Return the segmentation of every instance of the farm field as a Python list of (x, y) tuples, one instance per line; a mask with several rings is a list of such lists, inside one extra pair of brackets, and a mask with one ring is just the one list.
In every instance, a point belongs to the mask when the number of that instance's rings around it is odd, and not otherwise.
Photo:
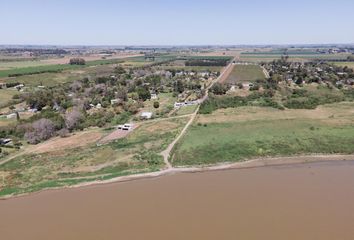
[(47, 65), (43, 65), (27, 67), (22, 67), (6, 70), (1, 70), (0, 73), (0, 77), (6, 77), (10, 76), (14, 74), (36, 74), (39, 72), (51, 72), (67, 70), (74, 69), (80, 69), (92, 66), (94, 66), (112, 64), (122, 63), (124, 61), (121, 59), (111, 59), (109, 60), (99, 60), (89, 61), (84, 65), (77, 65), (63, 64)]
[(226, 78), (225, 83), (235, 84), (245, 82), (253, 82), (253, 81), (265, 79), (265, 77), (263, 71), (260, 66), (256, 65), (234, 65), (234, 67), (231, 73), (227, 79)]
[[(47, 59), (43, 59), (19, 58), (18, 60), (9, 58), (8, 57), (0, 61), (0, 70), (9, 70), (19, 68), (23, 68), (43, 66), (54, 65), (65, 65), (69, 63), (71, 57), (65, 56), (67, 57), (57, 57)], [(86, 60), (89, 63), (94, 63), (98, 61), (105, 62), (115, 62), (119, 59), (136, 57), (140, 57), (140, 55), (138, 54), (121, 54), (119, 55), (115, 55), (111, 56), (106, 59), (102, 59), (102, 56), (98, 55), (86, 56), (82, 56), (82, 58)], [(9, 59), (11, 61), (6, 61), (5, 59)]]
[[(324, 60), (338, 59), (342, 60), (347, 58), (349, 54), (304, 54), (306, 55), (300, 54), (289, 54), (289, 59), (290, 61), (299, 62), (305, 62), (317, 59)], [(265, 52), (261, 54), (259, 53), (253, 53), (255, 54), (245, 53), (241, 54), (240, 59), (241, 61), (256, 62), (268, 62), (279, 59), (281, 58), (282, 54), (274, 53), (269, 53)]]
[[(36, 146), (28, 146), (23, 155), (18, 156), (4, 164), (0, 165), (0, 176), (4, 176), (4, 182), (0, 181), (0, 196), (36, 191), (50, 187), (61, 187), (91, 181), (108, 179), (119, 176), (145, 172), (156, 171), (163, 167), (163, 160), (159, 153), (167, 147), (181, 130), (188, 120), (188, 118), (180, 118), (154, 122), (147, 122), (142, 124), (124, 139), (120, 139), (107, 145), (97, 146), (95, 143), (101, 133), (98, 129), (85, 133), (78, 133), (73, 136), (63, 140), (59, 138), (44, 142)], [(84, 145), (68, 146), (65, 142), (73, 141), (77, 142), (80, 137), (87, 140)], [(52, 145), (60, 142), (60, 147), (56, 149), (52, 149)]]
[(158, 69), (165, 70), (174, 70), (189, 71), (193, 71), (198, 72), (203, 71), (220, 72), (222, 68), (223, 67), (211, 66), (186, 66), (173, 65), (169, 66), (159, 66)]
[(350, 68), (354, 69), (354, 62), (331, 62), (334, 64), (338, 66), (346, 67), (344, 66), (346, 66)]
[(247, 107), (218, 110), (211, 114), (205, 115), (199, 115), (197, 120), (189, 130), (175, 149), (171, 162), (176, 166), (189, 165), (212, 164), (223, 162), (243, 161), (248, 159), (271, 156), (283, 156), (322, 153), (326, 154), (341, 153), (354, 153), (354, 144), (347, 144), (354, 141), (354, 102), (343, 102), (321, 106), (314, 110), (279, 110), (271, 108)]

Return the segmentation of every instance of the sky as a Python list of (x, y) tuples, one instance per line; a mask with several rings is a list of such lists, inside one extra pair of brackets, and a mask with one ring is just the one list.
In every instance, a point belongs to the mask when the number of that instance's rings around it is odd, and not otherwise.
[(173, 0), (37, 0), (0, 0), (0, 44), (38, 44), (61, 45), (214, 45), (263, 44), (313, 44), (336, 43), (354, 43), (354, 21), (352, 15), (354, 11), (354, 0), (298, 0), (294, 1), (284, 0)]

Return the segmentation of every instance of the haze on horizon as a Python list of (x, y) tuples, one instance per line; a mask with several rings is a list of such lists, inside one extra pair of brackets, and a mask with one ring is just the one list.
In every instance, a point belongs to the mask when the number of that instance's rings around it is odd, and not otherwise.
[(349, 0), (328, 1), (310, 0), (287, 1), (273, 0), (268, 1), (254, 0), (242, 1), (222, 0), (216, 1), (206, 0), (188, 1), (156, 0), (148, 1), (138, 0), (124, 1), (120, 0), (116, 1), (111, 0), (91, 1), (78, 0), (74, 1), (64, 0), (60, 1), (48, 0), (12, 0), (1, 3), (0, 18), (1, 33), (0, 44), (99, 45), (226, 45), (249, 44), (313, 44), (336, 43), (354, 43), (354, 23), (351, 16), (354, 9), (354, 2)]

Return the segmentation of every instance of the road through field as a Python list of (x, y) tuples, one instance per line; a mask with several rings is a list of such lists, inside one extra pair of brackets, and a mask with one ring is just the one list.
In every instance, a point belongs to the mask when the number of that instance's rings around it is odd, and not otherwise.
[[(190, 119), (181, 132), (169, 146), (165, 150), (160, 153), (162, 155), (167, 168), (168, 169), (173, 169), (172, 165), (169, 161), (170, 154), (173, 149), (178, 141), (179, 141), (186, 132), (191, 124), (192, 124), (197, 115), (200, 106), (198, 106), (192, 115)], [(200, 105), (202, 103), (208, 98), (209, 90), (216, 82), (223, 82), (229, 75), (231, 73), (234, 66), (233, 62), (235, 61), (237, 57), (236, 57), (230, 61), (229, 65), (226, 66), (220, 74), (220, 76), (213, 81), (206, 89), (206, 92), (203, 98), (199, 100)]]

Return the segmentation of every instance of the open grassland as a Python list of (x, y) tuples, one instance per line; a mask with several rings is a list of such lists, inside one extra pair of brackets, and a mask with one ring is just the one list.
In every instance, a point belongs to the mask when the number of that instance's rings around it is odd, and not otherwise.
[(49, 146), (55, 142), (61, 139), (49, 140), (49, 143), (42, 143), (43, 146), (32, 146), (36, 151), (26, 151), (26, 154), (18, 156), (4, 164), (0, 165), (0, 196), (36, 191), (47, 188), (68, 186), (84, 182), (110, 179), (119, 176), (145, 172), (156, 171), (164, 167), (162, 156), (158, 154), (167, 147), (170, 142), (176, 137), (186, 123), (188, 118), (173, 119), (155, 122), (147, 122), (141, 125), (124, 139), (120, 139), (106, 145), (98, 146), (94, 143), (100, 130), (94, 130), (89, 133), (73, 136), (77, 138), (90, 136), (91, 141), (86, 141), (86, 146), (69, 146), (63, 143), (56, 150)]
[(198, 105), (194, 105), (190, 106), (186, 106), (182, 107), (179, 109), (178, 110), (176, 113), (177, 116), (179, 116), (191, 114), (196, 110), (197, 106)]
[(256, 65), (234, 65), (234, 67), (231, 73), (225, 82), (228, 83), (235, 84), (245, 82), (252, 82), (257, 80), (261, 80), (265, 79), (265, 76), (260, 66)]
[(279, 110), (270, 108), (246, 107), (218, 110), (208, 115), (199, 115), (197, 120), (180, 142), (176, 148), (172, 160), (173, 164), (178, 166), (187, 165), (213, 164), (217, 163), (241, 161), (253, 158), (272, 156), (284, 156), (302, 154), (323, 153), (327, 154), (338, 153), (354, 153), (354, 103), (344, 102), (321, 106), (314, 110)]
[(1, 109), (2, 105), (11, 100), (14, 95), (19, 93), (17, 92), (19, 91), (12, 89), (0, 89), (0, 107)]

